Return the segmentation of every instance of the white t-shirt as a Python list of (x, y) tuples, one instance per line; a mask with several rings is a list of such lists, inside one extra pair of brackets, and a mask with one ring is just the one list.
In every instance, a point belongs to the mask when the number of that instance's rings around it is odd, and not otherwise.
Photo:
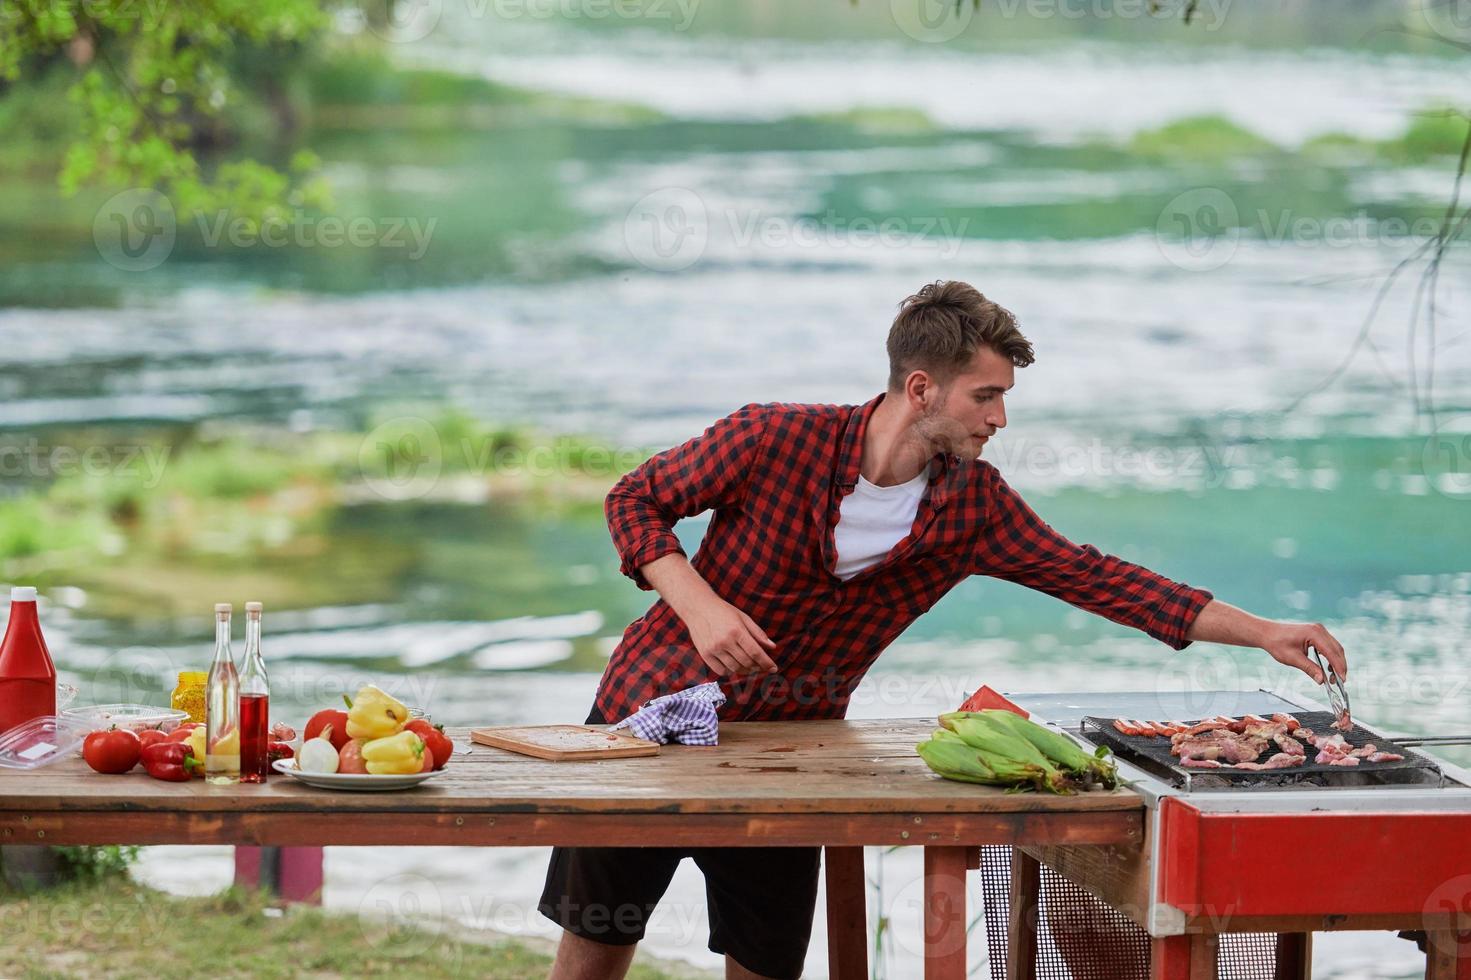
[(853, 491), (844, 497), (840, 505), (840, 518), (834, 532), (837, 556), (834, 574), (845, 581), (866, 568), (878, 563), (895, 545), (909, 534), (930, 477), (928, 464), (916, 477), (904, 483), (886, 487), (875, 486), (860, 475)]

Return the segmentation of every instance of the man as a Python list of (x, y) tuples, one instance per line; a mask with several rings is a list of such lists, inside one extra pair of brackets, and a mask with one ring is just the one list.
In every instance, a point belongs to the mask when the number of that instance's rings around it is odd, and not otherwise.
[[(976, 573), (1016, 581), (1147, 633), (1178, 650), (1197, 640), (1260, 647), (1276, 660), (1324, 680), (1305, 652), (1311, 643), (1346, 677), (1343, 648), (1321, 625), (1267, 621), (1214, 599), (1213, 595), (1065, 538), (1037, 517), (981, 455), (987, 440), (1007, 424), (1004, 401), (1017, 369), (1033, 362), (1033, 350), (1010, 313), (962, 282), (936, 282), (904, 301), (888, 335), (889, 389), (864, 405), (752, 404), (717, 422), (702, 435), (650, 459), (620, 480), (607, 497), (606, 513), (624, 573), (661, 598), (626, 630), (601, 680), (588, 724), (617, 722), (654, 697), (717, 679), (728, 697), (722, 720), (842, 718), (851, 692), (884, 648), (960, 580)], [(706, 877), (712, 950), (726, 955), (727, 977), (797, 977), (810, 936), (819, 865), (818, 848), (750, 848), (557, 848), (553, 853), (540, 910), (565, 928), (553, 970), (555, 980), (621, 978), (681, 857), (692, 856)], [(692, 563), (671, 529), (676, 521), (710, 508), (714, 515)]]

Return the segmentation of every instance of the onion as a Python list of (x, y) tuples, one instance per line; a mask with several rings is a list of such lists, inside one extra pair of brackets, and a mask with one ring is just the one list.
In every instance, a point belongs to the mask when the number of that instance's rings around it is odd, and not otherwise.
[(328, 738), (318, 736), (304, 742), (297, 756), (297, 764), (299, 771), (329, 774), (337, 773), (339, 762), (338, 753)]

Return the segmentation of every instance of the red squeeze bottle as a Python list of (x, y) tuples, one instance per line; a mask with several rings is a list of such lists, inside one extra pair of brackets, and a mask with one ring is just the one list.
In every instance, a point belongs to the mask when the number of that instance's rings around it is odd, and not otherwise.
[(36, 589), (32, 587), (14, 587), (11, 592), (10, 616), (4, 637), (0, 644), (0, 732), (4, 732), (33, 718), (56, 713), (56, 672), (39, 625), (37, 612)]

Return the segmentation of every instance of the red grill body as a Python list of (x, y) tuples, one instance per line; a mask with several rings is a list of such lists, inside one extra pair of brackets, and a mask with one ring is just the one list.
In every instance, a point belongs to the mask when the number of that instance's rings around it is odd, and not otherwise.
[[(1037, 976), (1130, 978), (1307, 977), (1310, 969), (1311, 933), (1338, 930), (1424, 931), (1428, 977), (1471, 980), (1471, 773), (1427, 754), (1414, 756), (1414, 765), (1344, 769), (1342, 774), (1307, 773), (1283, 781), (1280, 770), (1262, 774), (1267, 779), (1180, 779), (1166, 763), (1120, 761), (1120, 772), (1147, 801), (1145, 841), (1139, 847), (1041, 847), (1012, 852), (1010, 873), (1037, 874), (1027, 863), (1040, 862)], [(1267, 692), (1214, 692), (1192, 695), (1194, 705), (1156, 694), (1008, 695), (1041, 722), (1054, 723), (1089, 745), (1087, 716), (1159, 720), (1323, 710)], [(1005, 906), (987, 891), (988, 915)], [(1366, 726), (1360, 737), (1393, 742)]]

